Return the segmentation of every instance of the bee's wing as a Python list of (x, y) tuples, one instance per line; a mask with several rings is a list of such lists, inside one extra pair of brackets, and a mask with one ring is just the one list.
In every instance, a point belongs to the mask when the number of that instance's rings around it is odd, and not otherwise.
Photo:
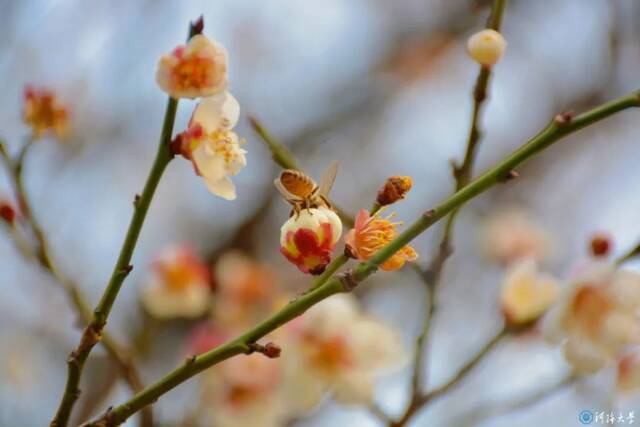
[(278, 178), (274, 180), (274, 184), (276, 188), (284, 197), (287, 201), (298, 201), (302, 200), (302, 198), (296, 195), (295, 195), (286, 189), (280, 180), (280, 178)]
[(338, 161), (333, 161), (328, 167), (323, 174), (320, 181), (318, 193), (323, 196), (327, 196), (329, 192), (334, 184), (336, 177), (338, 169)]

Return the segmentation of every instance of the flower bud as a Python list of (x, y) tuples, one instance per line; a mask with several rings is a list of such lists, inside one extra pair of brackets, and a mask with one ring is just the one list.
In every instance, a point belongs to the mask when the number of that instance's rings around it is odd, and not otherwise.
[(0, 204), (0, 218), (6, 222), (10, 225), (13, 225), (16, 216), (16, 212), (13, 206), (9, 203), (3, 200)]
[(590, 244), (591, 254), (595, 257), (604, 257), (608, 255), (611, 251), (612, 245), (612, 240), (611, 236), (605, 233), (596, 233), (592, 238)]
[(281, 228), (280, 249), (281, 253), (303, 273), (317, 275), (322, 273), (331, 259), (331, 254), (342, 233), (342, 224), (337, 214), (328, 208), (320, 207), (321, 208), (305, 209), (289, 218)]
[(412, 178), (408, 176), (392, 176), (387, 179), (385, 183), (378, 192), (377, 199), (377, 203), (381, 206), (390, 205), (404, 198), (407, 193), (412, 189)]
[(501, 307), (507, 323), (511, 326), (524, 326), (539, 319), (558, 298), (559, 288), (556, 279), (549, 275), (540, 273), (537, 269), (535, 261), (530, 259), (517, 262), (508, 270), (503, 284), (500, 297), (501, 301)]
[(492, 29), (485, 29), (471, 36), (468, 41), (467, 48), (469, 54), (475, 61), (484, 66), (489, 67), (497, 63), (503, 55), (506, 49), (507, 43), (502, 35), (498, 32)]

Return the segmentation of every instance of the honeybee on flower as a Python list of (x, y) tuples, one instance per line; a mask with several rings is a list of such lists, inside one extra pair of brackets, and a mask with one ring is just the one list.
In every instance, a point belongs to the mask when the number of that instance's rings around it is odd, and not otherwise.
[(282, 171), (279, 176), (274, 182), (275, 187), (282, 194), (286, 201), (293, 206), (293, 213), (298, 215), (302, 209), (308, 209), (322, 207), (333, 209), (328, 199), (328, 194), (334, 184), (338, 168), (338, 163), (334, 161), (329, 166), (323, 174), (319, 185), (311, 178), (302, 172), (297, 170), (287, 169)]

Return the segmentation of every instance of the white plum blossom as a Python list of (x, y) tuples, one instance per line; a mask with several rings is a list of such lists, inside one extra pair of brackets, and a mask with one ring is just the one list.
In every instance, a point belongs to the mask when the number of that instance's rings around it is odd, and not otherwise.
[(403, 364), (406, 359), (404, 350), (397, 334), (393, 330), (376, 319), (361, 312), (354, 297), (346, 294), (333, 296), (313, 307), (299, 319), (288, 325), (284, 345), (283, 359), (287, 376), (284, 383), (287, 400), (293, 411), (303, 413), (316, 405), (327, 391), (331, 393), (336, 401), (346, 404), (364, 404), (372, 398), (375, 377)]
[(209, 269), (202, 263), (190, 248), (181, 246), (170, 248), (163, 252), (154, 264), (153, 271), (144, 284), (140, 294), (141, 303), (150, 315), (159, 319), (184, 318), (193, 318), (203, 315), (209, 308), (211, 301), (211, 290)]
[(532, 259), (538, 262), (544, 261), (551, 253), (551, 239), (548, 232), (538, 224), (523, 210), (513, 207), (507, 207), (494, 213), (484, 221), (480, 230), (480, 241), (482, 252), (489, 260), (506, 265), (520, 259)]
[(212, 41), (201, 33), (192, 37), (187, 44), (176, 47), (171, 53), (162, 55), (159, 61), (156, 74), (156, 80), (161, 89), (168, 93), (173, 99), (205, 97), (215, 95), (225, 90), (228, 86), (227, 75), (227, 54), (224, 48), (216, 42)]
[(233, 129), (239, 119), (240, 109), (238, 102), (230, 93), (225, 91), (217, 95), (205, 98), (199, 102), (194, 111), (186, 131), (181, 134), (176, 140), (180, 145), (174, 149), (193, 162), (197, 174), (203, 177), (207, 188), (213, 193), (227, 200), (234, 200), (236, 196), (236, 189), (230, 177), (239, 173), (246, 165), (245, 150), (240, 147), (241, 141)]
[(600, 263), (593, 263), (582, 271), (572, 282), (571, 286), (562, 295), (558, 304), (550, 310), (545, 321), (546, 336), (553, 342), (562, 342), (566, 359), (578, 372), (589, 373), (598, 371), (622, 355), (627, 346), (640, 344), (640, 323), (637, 316), (640, 305), (640, 277), (638, 273), (617, 269), (611, 265)]
[(523, 325), (536, 320), (556, 301), (559, 293), (558, 281), (551, 275), (539, 272), (534, 260), (523, 260), (515, 263), (507, 270), (502, 286), (500, 301), (502, 311), (508, 324), (515, 325)]

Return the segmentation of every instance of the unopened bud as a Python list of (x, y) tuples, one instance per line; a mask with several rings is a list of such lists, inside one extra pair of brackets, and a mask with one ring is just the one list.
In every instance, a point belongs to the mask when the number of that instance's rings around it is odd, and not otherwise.
[(7, 202), (0, 202), (0, 218), (6, 222), (11, 225), (13, 225), (16, 216), (16, 212), (12, 205)]
[(504, 54), (506, 49), (507, 43), (503, 36), (498, 32), (492, 29), (485, 29), (471, 36), (467, 43), (467, 50), (472, 59), (484, 66), (488, 67), (492, 66), (498, 62)]
[(394, 203), (404, 198), (407, 193), (412, 189), (412, 179), (408, 176), (391, 176), (386, 181), (383, 187), (378, 192), (377, 199), (377, 203), (382, 206), (389, 205)]
[(612, 246), (612, 241), (611, 236), (605, 233), (596, 233), (592, 238), (590, 244), (591, 254), (595, 257), (602, 257), (607, 256), (611, 252)]

